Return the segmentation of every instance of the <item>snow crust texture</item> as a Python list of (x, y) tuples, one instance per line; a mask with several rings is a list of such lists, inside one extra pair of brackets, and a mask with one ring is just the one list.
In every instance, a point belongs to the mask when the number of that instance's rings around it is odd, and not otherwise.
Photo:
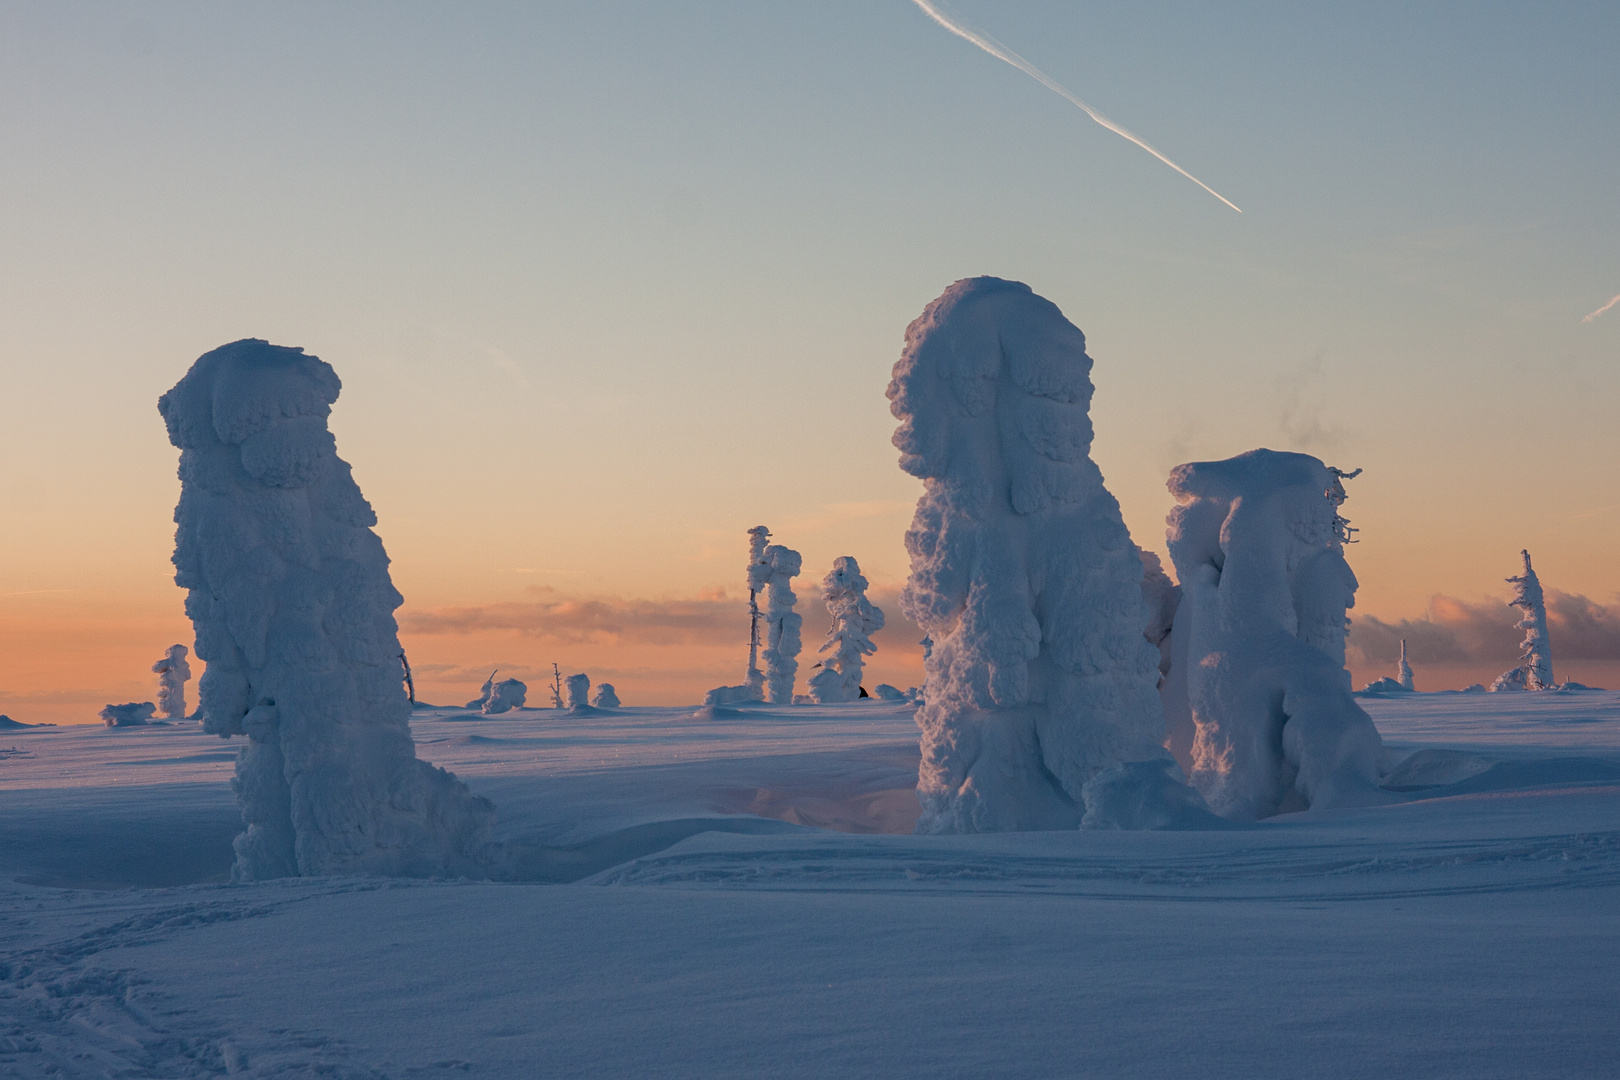
[(189, 650), (183, 644), (175, 644), (167, 650), (164, 658), (153, 664), (152, 672), (159, 675), (159, 690), (157, 706), (162, 715), (171, 719), (184, 718), (186, 712), (185, 685), (192, 673), (186, 660)]
[(1199, 799), (1179, 783), (1178, 769), (1163, 748), (1163, 714), (1157, 691), (1159, 654), (1145, 637), (1144, 566), (1089, 451), (1093, 435), (1088, 412), (1093, 389), (1084, 337), (1055, 306), (1019, 283), (986, 277), (957, 281), (911, 324), (888, 390), (902, 468), (926, 485), (906, 538), (912, 569), (900, 605), (933, 642), (926, 659), (926, 700), (915, 714), (922, 731), (918, 832), (948, 833), (1075, 828), (1088, 816), (1087, 785), (1116, 766), (1141, 762), (1152, 780), (1145, 789), (1123, 773), (1089, 823), (1107, 826), (1156, 816), (1145, 808), (1116, 814), (1129, 800), (1118, 788), (1131, 788), (1144, 802), (1163, 801), (1166, 777), (1195, 808)]
[(835, 561), (831, 570), (823, 580), (824, 597), (831, 620), (827, 640), (819, 651), (827, 655), (820, 668), (809, 680), (810, 696), (818, 703), (844, 702), (858, 700), (865, 657), (877, 651), (870, 637), (884, 626), (884, 613), (866, 598), (867, 581), (853, 556), (840, 556)]
[(493, 808), (446, 772), (417, 759), (409, 727), (410, 707), (399, 676), (399, 645), (393, 611), (403, 601), (389, 579), (387, 555), (372, 529), (377, 519), (337, 453), (326, 422), (341, 385), (331, 366), (301, 351), (249, 338), (206, 353), (158, 403), (172, 442), (181, 449), (175, 564), (206, 669), (199, 686), (205, 730), (226, 737), (246, 735), (233, 783), (247, 828), (236, 840), (236, 880), (353, 873), (416, 876), (468, 873), (489, 861)]
[(1291, 810), (1376, 802), (1382, 742), (1371, 720), (1354, 699), (1343, 658), (1348, 611), (1358, 584), (1343, 555), (1344, 524), (1336, 511), (1344, 498), (1341, 474), (1308, 455), (1260, 449), (1223, 461), (1184, 464), (1172, 471), (1168, 487), (1179, 503), (1169, 516), (1168, 546), (1183, 590), (1172, 633), (1172, 667), (1163, 689), (1172, 747), (1190, 745), (1189, 773), (1215, 812), (1238, 819), (1256, 819)]

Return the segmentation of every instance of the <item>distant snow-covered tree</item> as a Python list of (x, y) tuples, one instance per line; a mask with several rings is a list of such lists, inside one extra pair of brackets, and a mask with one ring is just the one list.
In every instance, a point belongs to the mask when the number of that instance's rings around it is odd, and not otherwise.
[(758, 603), (759, 594), (765, 590), (772, 570), (766, 559), (770, 529), (761, 525), (749, 529), (749, 554), (746, 569), (748, 588), (750, 623), (749, 640), (749, 659), (742, 685), (718, 687), (709, 691), (704, 698), (704, 705), (725, 705), (764, 700), (765, 696), (765, 674), (758, 666), (761, 641), (760, 627), (763, 616)]
[(183, 644), (175, 644), (167, 650), (164, 658), (153, 664), (152, 671), (160, 676), (157, 707), (165, 718), (176, 719), (185, 718), (185, 684), (191, 673), (186, 658), (189, 651)]
[(767, 635), (764, 652), (766, 700), (773, 704), (791, 704), (798, 664), (797, 657), (802, 647), (801, 636), (802, 617), (794, 609), (796, 597), (791, 587), (791, 579), (801, 571), (802, 559), (798, 552), (781, 545), (770, 545), (764, 550), (763, 561), (769, 567), (766, 576), (766, 609), (764, 613)]
[(826, 641), (819, 651), (828, 655), (817, 672), (808, 681), (811, 698), (820, 703), (855, 701), (859, 695), (865, 657), (876, 651), (870, 636), (884, 626), (884, 613), (866, 598), (868, 582), (861, 573), (856, 558), (842, 555), (835, 560), (831, 572), (822, 580), (825, 602), (832, 621)]
[(612, 684), (608, 683), (602, 683), (597, 686), (597, 691), (593, 701), (594, 707), (607, 709), (620, 707), (621, 703)]
[(481, 706), (482, 713), (486, 715), (497, 715), (525, 706), (527, 685), (516, 679), (506, 679), (493, 684)]
[(1410, 691), (1415, 690), (1414, 674), (1407, 658), (1407, 641), (1403, 638), (1400, 642), (1400, 654), (1397, 672), (1396, 680), (1403, 689)]
[(100, 711), (99, 716), (108, 728), (143, 726), (149, 724), (157, 706), (150, 702), (142, 703), (127, 703), (116, 705), (109, 704)]
[(590, 677), (582, 672), (568, 676), (565, 683), (566, 691), (566, 707), (571, 710), (589, 708)]
[(482, 685), (477, 698), (466, 703), (466, 709), (481, 709), (489, 699), (494, 685), (495, 676), (499, 669), (495, 669)]
[(1524, 615), (1514, 628), (1525, 630), (1521, 658), (1525, 688), (1531, 690), (1553, 689), (1556, 685), (1554, 681), (1543, 591), (1527, 550), (1522, 550), (1523, 574), (1505, 579), (1515, 587), (1515, 595), (1508, 605), (1520, 608)]

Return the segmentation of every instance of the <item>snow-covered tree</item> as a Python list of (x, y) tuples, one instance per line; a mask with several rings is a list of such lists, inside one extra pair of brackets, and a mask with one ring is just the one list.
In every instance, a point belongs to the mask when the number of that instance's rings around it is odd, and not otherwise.
[(1090, 827), (1148, 827), (1208, 814), (1165, 749), (1156, 649), (1144, 638), (1143, 564), (1090, 452), (1091, 363), (1083, 336), (1054, 305), (1021, 284), (987, 277), (957, 281), (911, 324), (888, 391), (903, 468), (926, 486), (905, 539), (912, 563), (901, 607), (927, 634), (926, 696), (916, 715), (922, 732), (918, 832), (939, 833)]
[(819, 703), (855, 701), (859, 695), (865, 656), (876, 652), (870, 636), (884, 626), (884, 613), (866, 598), (867, 583), (854, 556), (840, 556), (835, 560), (831, 570), (823, 580), (824, 597), (831, 621), (827, 639), (819, 651), (827, 656), (816, 673), (808, 680), (810, 696)]
[(750, 621), (749, 642), (749, 656), (744, 683), (737, 686), (722, 686), (709, 691), (704, 698), (704, 705), (725, 705), (765, 700), (765, 674), (758, 665), (761, 640), (760, 629), (763, 616), (758, 603), (759, 594), (765, 590), (771, 574), (771, 567), (766, 558), (770, 529), (761, 525), (748, 530), (749, 552), (746, 574), (748, 585)]
[(802, 617), (794, 609), (796, 598), (790, 582), (801, 570), (802, 558), (798, 552), (781, 545), (770, 545), (765, 549), (763, 560), (769, 569), (766, 575), (766, 608), (763, 614), (766, 625), (766, 647), (764, 651), (766, 700), (773, 704), (791, 704), (798, 664), (797, 657), (802, 647), (801, 636)]
[(593, 701), (594, 707), (607, 709), (620, 707), (621, 703), (612, 684), (608, 683), (600, 683)]
[(750, 529), (748, 533), (750, 539), (747, 575), (749, 591), (750, 625), (750, 645), (748, 666), (745, 676), (745, 686), (750, 690), (750, 700), (761, 700), (764, 695), (765, 675), (758, 665), (761, 613), (758, 603), (758, 594), (765, 589), (770, 573), (770, 567), (765, 558), (771, 533), (767, 527), (760, 525)]
[(1173, 747), (1190, 745), (1191, 778), (1217, 813), (1246, 820), (1307, 807), (1354, 805), (1376, 801), (1382, 743), (1373, 722), (1354, 700), (1344, 658), (1346, 615), (1358, 584), (1342, 553), (1348, 527), (1338, 513), (1346, 475), (1307, 455), (1260, 449), (1223, 461), (1184, 464), (1172, 471), (1168, 487), (1179, 503), (1169, 516), (1169, 549), (1183, 590), (1171, 636), (1172, 667), (1162, 689)]
[(1522, 644), (1521, 667), (1524, 673), (1524, 687), (1530, 690), (1551, 689), (1555, 687), (1553, 675), (1544, 596), (1539, 580), (1531, 564), (1531, 558), (1527, 550), (1522, 550), (1523, 574), (1505, 579), (1515, 587), (1515, 595), (1508, 605), (1518, 607), (1524, 615), (1514, 628), (1526, 631)]
[(495, 682), (495, 677), (499, 669), (495, 669), (482, 685), (477, 698), (466, 703), (466, 709), (481, 709), (490, 698)]
[(247, 828), (235, 841), (237, 880), (352, 873), (417, 876), (475, 872), (491, 858), (492, 806), (446, 772), (416, 758), (398, 660), (400, 649), (393, 612), (403, 600), (392, 584), (373, 513), (336, 450), (326, 422), (341, 385), (331, 367), (303, 351), (248, 338), (206, 353), (158, 403), (172, 442), (180, 448), (181, 496), (176, 512), (176, 582), (188, 590), (186, 608), (195, 628), (197, 654), (208, 663), (199, 686), (205, 730), (226, 737), (245, 735), (249, 741), (237, 758), (235, 788)]
[(1408, 691), (1415, 690), (1414, 674), (1407, 658), (1407, 643), (1405, 638), (1400, 640), (1400, 656), (1397, 671), (1396, 680), (1402, 688)]
[(483, 715), (498, 715), (525, 706), (527, 688), (525, 683), (516, 679), (508, 679), (496, 682), (491, 685), (480, 707)]
[(186, 716), (185, 685), (192, 673), (186, 658), (190, 651), (183, 644), (174, 644), (167, 650), (164, 658), (153, 664), (152, 671), (160, 676), (157, 708), (166, 718), (180, 719)]
[(566, 680), (565, 688), (566, 698), (566, 707), (570, 709), (584, 709), (589, 707), (590, 680), (588, 674), (578, 673), (569, 676)]

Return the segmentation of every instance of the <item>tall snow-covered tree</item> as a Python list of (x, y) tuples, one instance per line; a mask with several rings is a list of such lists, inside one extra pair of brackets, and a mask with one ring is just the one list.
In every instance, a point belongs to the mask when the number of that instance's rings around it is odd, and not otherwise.
[(205, 670), (199, 686), (205, 731), (249, 740), (237, 757), (235, 789), (247, 829), (236, 840), (235, 878), (252, 880), (299, 875), (368, 874), (408, 876), (478, 873), (492, 858), (493, 807), (448, 773), (415, 757), (407, 696), (401, 683), (395, 610), (403, 601), (392, 585), (374, 514), (336, 450), (326, 422), (341, 385), (331, 366), (299, 350), (248, 338), (206, 353), (158, 403), (171, 440), (181, 451), (174, 562)]
[(765, 549), (763, 560), (768, 569), (766, 577), (766, 608), (763, 614), (766, 626), (766, 647), (763, 652), (766, 700), (773, 704), (791, 704), (798, 663), (797, 657), (802, 647), (801, 633), (802, 617), (794, 610), (796, 599), (790, 582), (802, 569), (802, 557), (798, 552), (781, 545), (772, 544)]
[(926, 695), (915, 717), (922, 730), (918, 832), (939, 833), (1094, 827), (1142, 827), (1206, 813), (1164, 747), (1163, 713), (1157, 693), (1159, 653), (1144, 637), (1143, 564), (1090, 452), (1091, 362), (1082, 333), (1052, 304), (1019, 283), (986, 277), (956, 281), (911, 324), (888, 390), (902, 468), (925, 483), (906, 542), (912, 564), (901, 607), (927, 634)]
[(1344, 660), (1346, 616), (1358, 584), (1342, 552), (1349, 530), (1339, 513), (1345, 474), (1308, 455), (1259, 449), (1222, 461), (1183, 464), (1172, 470), (1168, 486), (1178, 502), (1168, 519), (1168, 544), (1183, 592), (1171, 634), (1171, 666), (1162, 691), (1170, 724), (1192, 723), (1189, 769), (1194, 783), (1217, 812), (1233, 818), (1256, 819), (1295, 809), (1376, 803), (1382, 744), (1376, 728), (1354, 698)]
[(761, 613), (758, 603), (758, 594), (765, 589), (771, 569), (764, 558), (771, 532), (761, 524), (750, 529), (748, 533), (750, 539), (747, 572), (749, 595), (750, 623), (749, 658), (744, 684), (750, 691), (750, 698), (763, 699), (765, 675), (758, 665)]
[(808, 681), (810, 695), (819, 703), (844, 702), (858, 700), (865, 657), (876, 651), (870, 636), (884, 626), (884, 613), (866, 598), (868, 582), (861, 573), (856, 559), (849, 555), (836, 558), (831, 570), (822, 581), (825, 601), (831, 620), (827, 640), (818, 651), (827, 655), (820, 668)]
[(590, 678), (585, 672), (569, 675), (566, 680), (566, 707), (571, 710), (582, 710), (589, 707)]
[(183, 644), (176, 644), (167, 649), (165, 657), (152, 665), (152, 671), (160, 676), (159, 680), (158, 709), (165, 718), (176, 719), (185, 718), (185, 683), (190, 679), (191, 671), (186, 659), (189, 651)]
[(1522, 550), (1523, 574), (1505, 579), (1515, 587), (1515, 595), (1508, 605), (1518, 607), (1524, 615), (1514, 628), (1526, 631), (1521, 645), (1521, 667), (1524, 672), (1524, 687), (1529, 690), (1551, 689), (1556, 685), (1554, 681), (1543, 591), (1527, 550)]
[(1415, 689), (1414, 673), (1407, 659), (1407, 639), (1400, 639), (1400, 654), (1396, 679), (1403, 689), (1410, 691)]

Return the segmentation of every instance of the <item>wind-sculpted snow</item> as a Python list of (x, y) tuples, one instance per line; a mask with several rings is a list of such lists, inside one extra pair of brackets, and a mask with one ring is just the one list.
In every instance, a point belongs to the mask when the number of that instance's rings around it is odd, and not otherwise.
[(1338, 505), (1344, 500), (1340, 475), (1312, 456), (1259, 449), (1225, 461), (1184, 464), (1173, 470), (1168, 486), (1179, 502), (1169, 517), (1169, 547), (1183, 591), (1172, 634), (1172, 668), (1163, 690), (1174, 746), (1191, 745), (1190, 775), (1213, 809), (1226, 816), (1251, 820), (1294, 809), (1355, 805), (1376, 801), (1382, 745), (1376, 728), (1354, 699), (1344, 661), (1346, 614), (1358, 584), (1344, 557)]
[(326, 422), (341, 385), (331, 366), (301, 351), (247, 338), (205, 354), (158, 403), (172, 442), (182, 450), (174, 561), (206, 669), (199, 686), (205, 730), (223, 737), (248, 736), (237, 762), (235, 787), (247, 829), (236, 841), (238, 880), (348, 873), (427, 875), (470, 872), (488, 862), (492, 807), (449, 774), (416, 758), (409, 727), (410, 706), (401, 683), (394, 609), (403, 601), (391, 582), (374, 514), (337, 453)]
[[(924, 755), (918, 783), (922, 832), (969, 832), (1161, 824), (1194, 804), (1194, 817), (1207, 814), (1179, 781), (1179, 770), (1161, 745), (1164, 737), (1157, 650), (1143, 636), (1150, 619), (1143, 597), (1144, 566), (1090, 452), (1090, 360), (1082, 333), (1026, 285), (988, 277), (957, 281), (911, 324), (888, 391), (902, 467), (926, 485), (906, 540), (912, 570), (900, 606), (934, 642), (926, 663), (926, 702), (917, 713)], [(1086, 801), (1085, 786), (1105, 771), (1128, 762), (1152, 763), (1130, 774), (1141, 789), (1135, 802), (1114, 789), (1094, 806)], [(1121, 820), (1116, 814), (1151, 803), (1156, 810)]]

